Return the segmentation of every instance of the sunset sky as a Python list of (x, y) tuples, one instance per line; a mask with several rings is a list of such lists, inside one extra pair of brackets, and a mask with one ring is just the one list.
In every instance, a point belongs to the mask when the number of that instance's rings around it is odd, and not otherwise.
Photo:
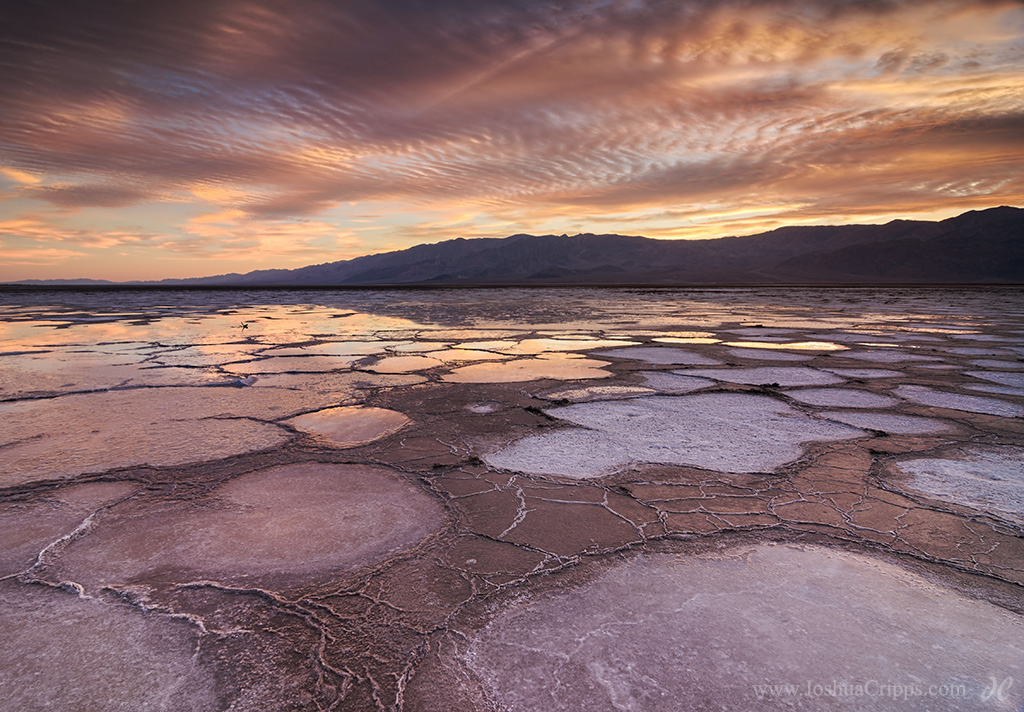
[(885, 222), (898, 217), (936, 219), (995, 205), (1024, 206), (1024, 3), (1003, 1), (877, 0), (174, 0), (8, 0), (0, 9), (0, 280), (89, 277), (119, 280), (198, 276), (331, 261), (458, 237), (595, 232), (685, 239), (750, 234), (789, 224)]

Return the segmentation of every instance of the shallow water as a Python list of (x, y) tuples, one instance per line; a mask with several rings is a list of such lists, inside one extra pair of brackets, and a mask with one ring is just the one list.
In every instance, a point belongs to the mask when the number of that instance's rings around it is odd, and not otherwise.
[[(771, 696), (754, 685), (859, 678), (963, 684), (968, 699), (870, 699), (870, 709), (1016, 709), (1024, 702), (1019, 635), (1024, 607), (1024, 549), (1020, 465), (1024, 444), (1024, 291), (1017, 289), (569, 289), (9, 291), (0, 294), (0, 576), (17, 642), (0, 663), (0, 687), (26, 708), (181, 698), (181, 709), (497, 710), (615, 709), (733, 708), (826, 709), (857, 703), (827, 695)], [(54, 641), (65, 624), (80, 632), (71, 665), (55, 655)], [(139, 655), (156, 665), (110, 677)], [(919, 661), (904, 651), (936, 651)], [(796, 634), (801, 645), (775, 644)]]

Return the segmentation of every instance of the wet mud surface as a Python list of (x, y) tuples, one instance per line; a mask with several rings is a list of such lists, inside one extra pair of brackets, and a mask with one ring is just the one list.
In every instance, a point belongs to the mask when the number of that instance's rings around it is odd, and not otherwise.
[(442, 290), (427, 292), (281, 293), (252, 305), (253, 295), (175, 296), (36, 295), (36, 301), (7, 299), (0, 313), (0, 615), (13, 640), (0, 661), (0, 706), (13, 709), (69, 708), (279, 710), (1019, 709), (1024, 703), (1024, 293), (1018, 290), (805, 290)]

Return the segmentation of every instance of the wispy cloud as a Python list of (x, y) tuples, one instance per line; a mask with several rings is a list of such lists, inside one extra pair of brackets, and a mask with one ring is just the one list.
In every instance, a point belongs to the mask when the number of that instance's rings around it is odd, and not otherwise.
[[(501, 230), (630, 225), (640, 234), (693, 237), (766, 227), (785, 221), (847, 220), (1024, 202), (1024, 8), (1020, 2), (932, 0), (580, 0), (563, 4), (506, 0), (385, 0), (339, 3), (320, 0), (155, 3), (41, 0), (0, 9), (0, 132), (0, 172), (11, 184), (5, 220), (31, 211), (38, 221), (31, 240), (67, 242), (71, 223), (83, 234), (98, 231), (97, 211), (163, 210), (146, 228), (153, 250), (249, 256), (254, 260), (338, 259), (354, 250)], [(331, 218), (338, 207), (353, 203), (446, 214), (386, 232), (392, 217), (378, 219), (374, 240), (352, 241), (358, 225)]]

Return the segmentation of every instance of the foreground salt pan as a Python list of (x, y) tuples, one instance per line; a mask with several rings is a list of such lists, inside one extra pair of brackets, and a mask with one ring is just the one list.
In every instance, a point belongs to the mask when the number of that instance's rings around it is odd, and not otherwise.
[(915, 458), (898, 463), (897, 469), (910, 477), (909, 487), (936, 499), (986, 510), (1024, 525), (1024, 448), (1008, 446), (984, 446), (980, 445), (952, 453), (946, 458)]
[(322, 394), (279, 389), (207, 387), (141, 389), (69, 395), (60, 398), (0, 404), (0, 416), (6, 424), (0, 436), (0, 481), (4, 486), (38, 479), (63, 478), (83, 473), (144, 464), (166, 466), (216, 459), (281, 445), (288, 439), (287, 433), (275, 425), (255, 420), (277, 418), (299, 411), (336, 403), (348, 393)]
[(4, 645), (0, 647), (0, 697), (4, 710), (173, 710), (201, 712), (223, 708), (218, 702), (215, 679), (196, 659), (195, 631), (186, 623), (135, 610), (126, 605), (82, 599), (68, 592), (37, 586), (26, 586), (7, 581), (0, 583), (0, 624), (4, 632)]
[(276, 467), (238, 477), (215, 489), (213, 500), (198, 505), (191, 501), (162, 503), (140, 509), (112, 512), (98, 521), (89, 534), (71, 543), (57, 563), (62, 580), (71, 580), (89, 586), (125, 584), (150, 577), (192, 577), (234, 582), (260, 582), (270, 586), (284, 586), (321, 577), (330, 572), (367, 564), (393, 551), (410, 547), (441, 525), (441, 509), (434, 500), (385, 469), (366, 466), (306, 463)]
[(903, 385), (895, 389), (894, 393), (900, 397), (923, 405), (1007, 417), (1024, 417), (1024, 407), (1007, 401), (935, 390), (923, 386)]
[[(490, 695), (507, 709), (538, 711), (573, 710), (650, 712), (688, 710), (812, 709), (905, 710), (1018, 709), (1024, 700), (1024, 686), (1004, 688), (1002, 698), (981, 702), (991, 681), (1024, 676), (1024, 623), (1020, 617), (991, 604), (969, 599), (891, 564), (860, 555), (817, 547), (762, 545), (723, 555), (684, 558), (668, 555), (646, 555), (607, 571), (584, 588), (515, 606), (498, 615), (469, 645), (462, 658)], [(795, 685), (794, 693), (773, 692), (764, 685)]]
[(483, 458), (489, 465), (522, 472), (582, 478), (606, 475), (632, 462), (692, 465), (722, 472), (768, 472), (801, 456), (803, 443), (853, 438), (866, 434), (856, 428), (809, 418), (774, 398), (743, 394), (708, 394), (677, 397), (659, 396), (620, 401), (583, 403), (547, 410), (550, 415), (586, 428), (555, 431), (528, 437)]

